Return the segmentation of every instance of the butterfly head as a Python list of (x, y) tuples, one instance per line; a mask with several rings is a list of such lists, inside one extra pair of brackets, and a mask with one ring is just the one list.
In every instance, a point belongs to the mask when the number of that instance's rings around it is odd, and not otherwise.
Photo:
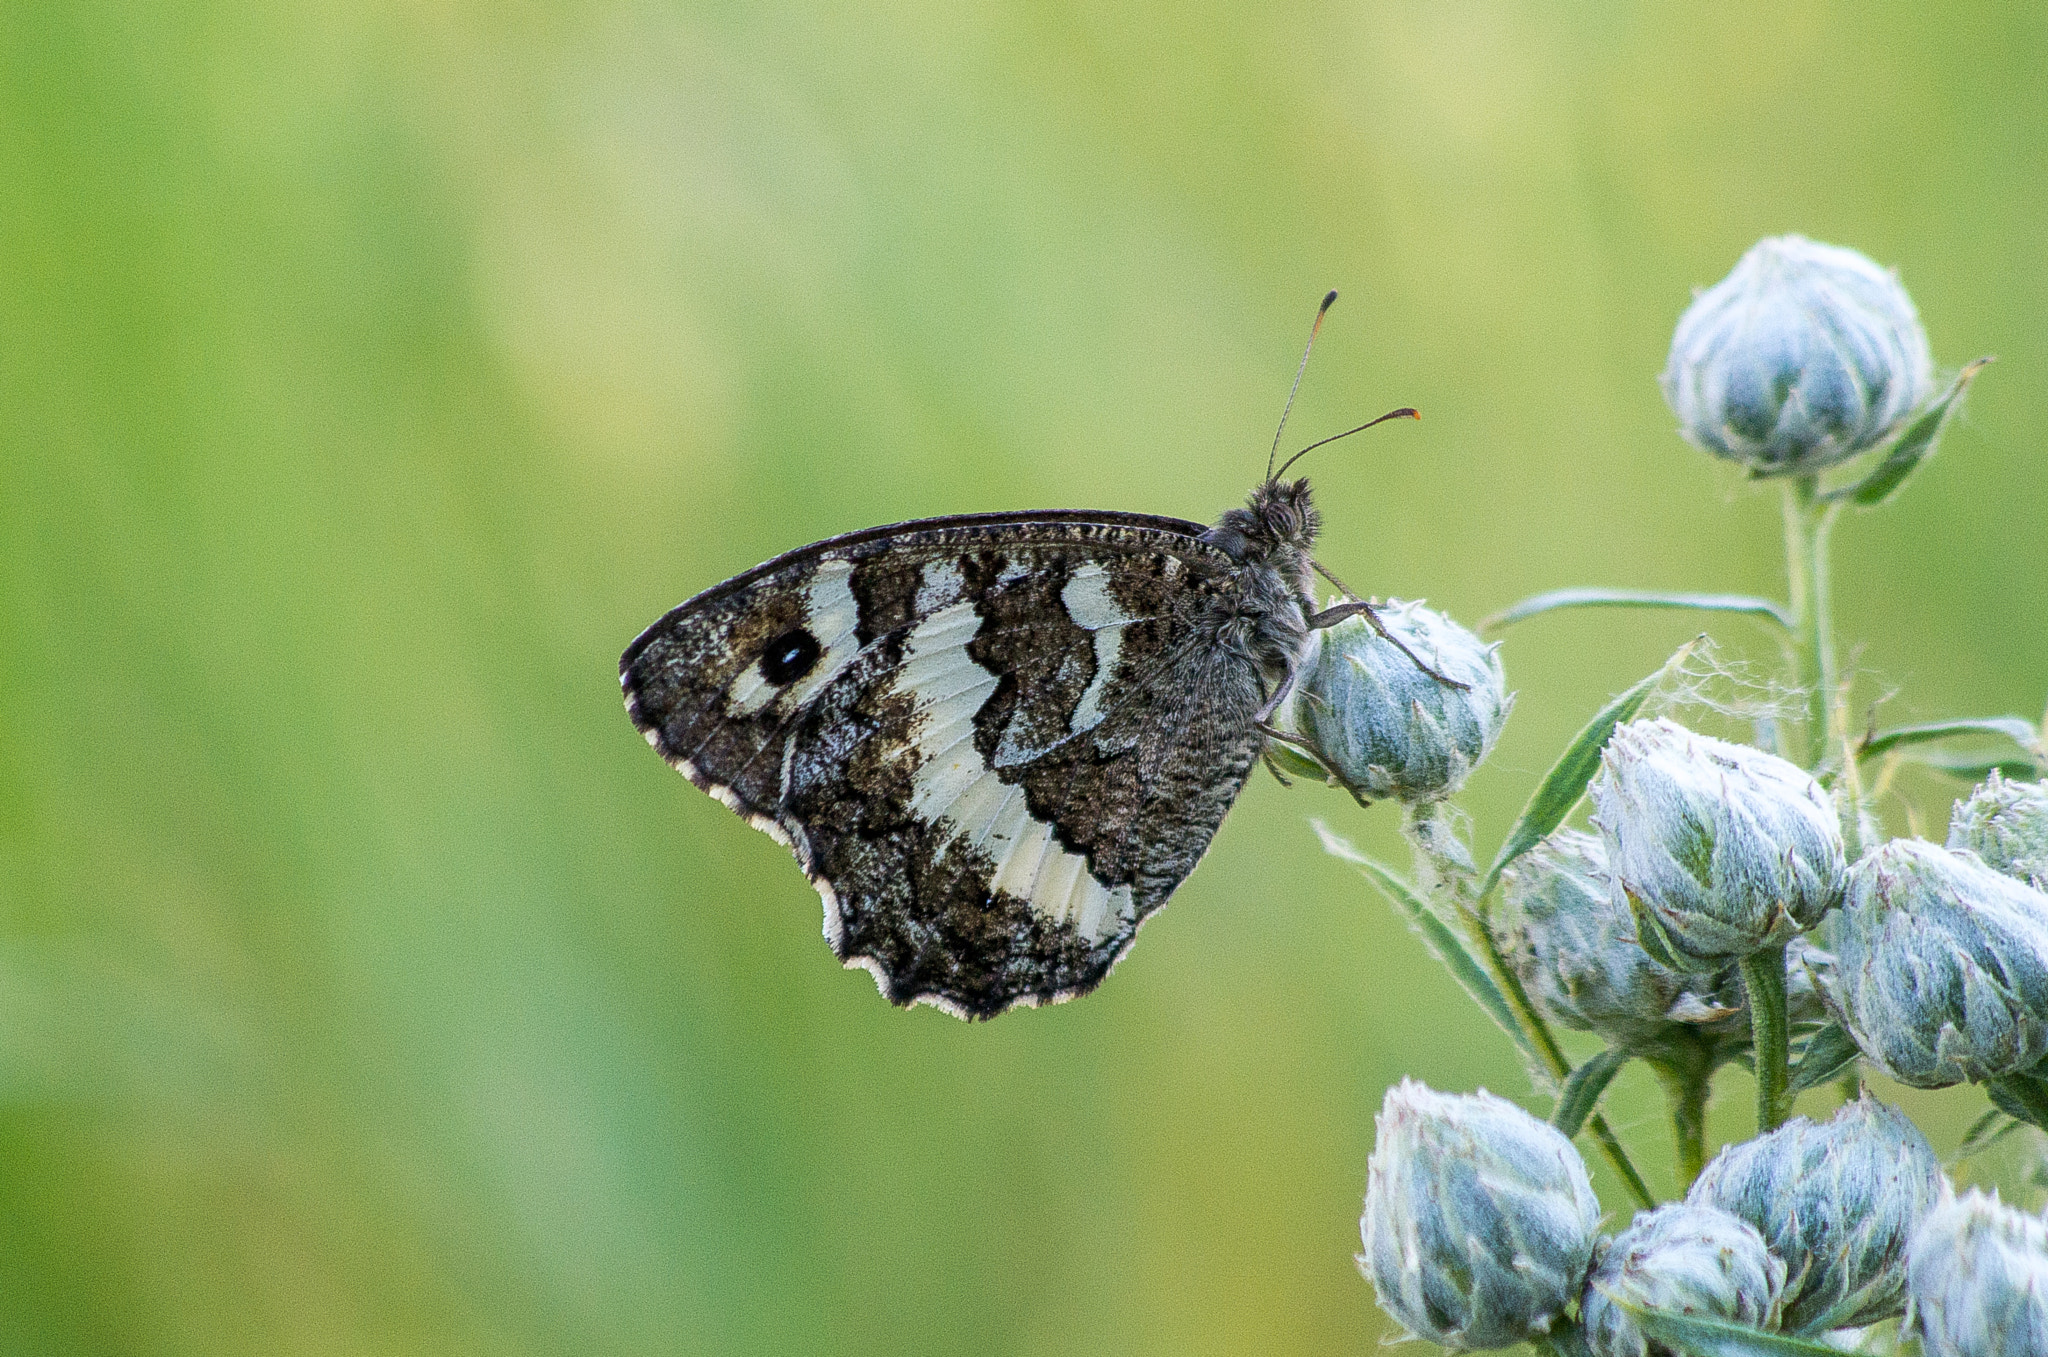
[(1288, 481), (1275, 478), (1255, 487), (1245, 507), (1226, 510), (1203, 538), (1241, 564), (1265, 566), (1276, 570), (1305, 596), (1309, 593), (1310, 552), (1320, 527), (1320, 516), (1314, 505), (1308, 479)]

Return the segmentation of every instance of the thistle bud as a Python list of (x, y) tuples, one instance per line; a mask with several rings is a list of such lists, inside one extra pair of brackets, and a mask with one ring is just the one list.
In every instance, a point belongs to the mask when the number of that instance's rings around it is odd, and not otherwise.
[(1973, 851), (1988, 867), (2048, 892), (2048, 783), (2006, 780), (1995, 771), (1968, 799), (1956, 803), (1951, 818), (1946, 846)]
[(1556, 831), (1514, 864), (1505, 875), (1504, 949), (1537, 1006), (1551, 1019), (1571, 1028), (1599, 1033), (1610, 1045), (1633, 1054), (1654, 1056), (1688, 1035), (1709, 1027), (1718, 1029), (1739, 1018), (1740, 992), (1720, 996), (1719, 976), (1682, 974), (1652, 959), (1636, 941), (1636, 924), (1626, 904), (1616, 900), (1601, 839), (1578, 831)]
[(1889, 840), (1851, 867), (1845, 905), (1832, 930), (1837, 969), (1824, 997), (1866, 1056), (1896, 1080), (1916, 1087), (1936, 1088), (2016, 1073), (2048, 1056), (2048, 896), (1984, 866), (1973, 857), (1918, 840)]
[(1361, 1225), (1360, 1269), (1374, 1285), (1381, 1307), (1413, 1334), (1455, 1351), (1506, 1347), (1546, 1332), (1580, 1291), (1595, 1246), (1600, 1212), (1583, 1163), (1572, 1143), (1555, 1128), (1491, 1094), (1445, 1095), (1408, 1079), (1387, 1092), (1379, 1119)]
[(1785, 1331), (1809, 1334), (1868, 1324), (1900, 1314), (1904, 1308), (1906, 1244), (1945, 1190), (1938, 1161), (1924, 1137), (1902, 1113), (1865, 1095), (1819, 1126), (1801, 1116), (1749, 1142), (1728, 1147), (1700, 1174), (1685, 1200), (1717, 1207), (1751, 1224), (1789, 1271), (1782, 1321)]
[(1805, 772), (1773, 754), (1699, 735), (1663, 719), (1620, 726), (1609, 741), (1591, 791), (1615, 884), (1636, 915), (1640, 943), (1657, 961), (1680, 970), (1711, 970), (1782, 942), (1815, 923), (1839, 902), (1846, 862), (1837, 814), (1826, 792)]
[(1926, 1357), (2041, 1357), (2048, 1352), (2048, 1224), (1973, 1190), (1935, 1206), (1909, 1244), (1907, 1274), (1909, 1301), (1905, 1331), (1919, 1333)]
[[(1293, 692), (1275, 715), (1275, 727), (1299, 736), (1320, 765), (1277, 740), (1270, 748), (1284, 768), (1346, 787), (1360, 798), (1428, 802), (1452, 796), (1491, 750), (1512, 705), (1497, 650), (1442, 614), (1414, 602), (1391, 601), (1377, 610), (1382, 624), (1412, 655), (1377, 633), (1365, 617), (1355, 617), (1311, 634), (1311, 648)], [(1467, 688), (1450, 687), (1422, 669), (1417, 658)]]
[(1933, 367), (1929, 344), (1912, 301), (1895, 276), (1856, 251), (1791, 235), (1759, 241), (1725, 279), (1698, 295), (1678, 322), (1661, 387), (1686, 439), (1707, 452), (1745, 464), (1756, 475), (1809, 474), (1882, 444), (1933, 391)]
[(1681, 1201), (1638, 1214), (1629, 1228), (1609, 1244), (1594, 1268), (1582, 1302), (1581, 1328), (1592, 1357), (1675, 1357), (1666, 1346), (1651, 1341), (1617, 1301), (1653, 1310), (1718, 1318), (1767, 1329), (1777, 1328), (1787, 1266), (1770, 1253), (1756, 1228), (1718, 1208)]

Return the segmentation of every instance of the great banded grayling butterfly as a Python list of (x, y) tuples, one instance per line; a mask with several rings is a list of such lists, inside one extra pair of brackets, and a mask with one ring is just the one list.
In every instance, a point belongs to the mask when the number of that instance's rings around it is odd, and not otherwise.
[(1307, 480), (1284, 480), (1298, 452), (1213, 525), (1133, 513), (1059, 510), (965, 515), (894, 524), (813, 543), (723, 582), (671, 610), (625, 649), (620, 670), (628, 713), (655, 749), (698, 786), (792, 850), (824, 901), (824, 933), (843, 963), (868, 968), (890, 1002), (930, 1004), (967, 1019), (1073, 997), (1096, 987), (1202, 856), (1271, 734), (1266, 722), (1292, 684), (1312, 631), (1372, 608), (1357, 599), (1316, 611), (1310, 551), (1320, 525)]

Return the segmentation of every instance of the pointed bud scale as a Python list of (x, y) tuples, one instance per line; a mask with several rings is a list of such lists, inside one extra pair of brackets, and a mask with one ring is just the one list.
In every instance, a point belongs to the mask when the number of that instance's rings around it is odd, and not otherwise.
[(1548, 1124), (1491, 1094), (1445, 1095), (1408, 1079), (1388, 1091), (1378, 1121), (1361, 1226), (1360, 1269), (1374, 1285), (1381, 1307), (1411, 1333), (1457, 1352), (1505, 1347), (1547, 1332), (1579, 1292), (1594, 1250), (1600, 1214), (1583, 1162), (1569, 1140)]
[(1900, 839), (1885, 843), (1851, 868), (1846, 904), (1832, 929), (1837, 968), (1826, 998), (1866, 1056), (1896, 1080), (1916, 1087), (1935, 1088), (2004, 1076), (2030, 1067), (2048, 1055), (2048, 896), (1959, 853), (1923, 841)]
[(1884, 443), (1933, 392), (1932, 355), (1914, 305), (1895, 275), (1856, 251), (1791, 235), (1759, 241), (1723, 281), (1699, 294), (1677, 324), (1661, 387), (1686, 439), (1711, 454), (1742, 463), (1757, 475), (1809, 474)]
[(1907, 1269), (1909, 1305), (1905, 1331), (1919, 1334), (1926, 1357), (2048, 1357), (2048, 1223), (1973, 1190), (1937, 1205), (1910, 1242)]
[[(1365, 617), (1355, 617), (1311, 634), (1311, 650), (1295, 688), (1273, 719), (1277, 728), (1300, 736), (1319, 764), (1279, 741), (1270, 746), (1282, 766), (1303, 776), (1323, 777), (1367, 800), (1433, 801), (1454, 795), (1474, 767), (1490, 752), (1512, 705), (1497, 649), (1445, 616), (1416, 602), (1391, 601), (1377, 609), (1382, 623), (1413, 655), (1378, 634)], [(1466, 688), (1451, 687), (1421, 669), (1417, 658)]]
[(1672, 1357), (1667, 1347), (1650, 1341), (1617, 1300), (1649, 1309), (1724, 1319), (1767, 1329), (1777, 1328), (1787, 1266), (1769, 1252), (1756, 1228), (1717, 1208), (1681, 1201), (1638, 1214), (1631, 1226), (1606, 1247), (1590, 1276), (1582, 1303), (1580, 1328), (1592, 1357)]
[(1726, 1148), (1701, 1174), (1686, 1197), (1689, 1202), (1717, 1207), (1753, 1225), (1789, 1271), (1782, 1323), (1785, 1331), (1810, 1334), (1873, 1323), (1904, 1311), (1906, 1245), (1946, 1188), (1938, 1161), (1924, 1137), (1902, 1113), (1865, 1095), (1819, 1126), (1801, 1116), (1756, 1139)]
[(1700, 735), (1661, 718), (1617, 727), (1602, 756), (1602, 769), (1590, 788), (1615, 885), (1636, 914), (1640, 942), (1660, 963), (1684, 970), (1713, 970), (1808, 929), (1839, 902), (1846, 863), (1837, 813), (1826, 792), (1804, 771), (1772, 754)]
[(1994, 870), (2023, 881), (2040, 890), (2048, 891), (2048, 783), (2006, 780), (1996, 772), (1966, 800), (1955, 803), (1946, 843), (1950, 849), (1969, 849)]

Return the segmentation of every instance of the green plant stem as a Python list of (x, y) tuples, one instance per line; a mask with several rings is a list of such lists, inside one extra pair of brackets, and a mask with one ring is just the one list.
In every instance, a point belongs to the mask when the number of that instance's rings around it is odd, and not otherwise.
[(1786, 992), (1785, 948), (1781, 945), (1760, 950), (1741, 960), (1739, 967), (1750, 1009), (1757, 1094), (1757, 1121), (1759, 1133), (1776, 1129), (1789, 1115), (1792, 1101), (1789, 1089), (1789, 1027)]
[(1676, 1166), (1682, 1192), (1689, 1189), (1705, 1165), (1705, 1110), (1711, 1086), (1711, 1063), (1709, 1051), (1701, 1044), (1649, 1061), (1665, 1092), (1672, 1122)]
[[(1441, 818), (1441, 809), (1433, 805), (1413, 808), (1405, 827), (1417, 858), (1415, 875), (1441, 898), (1447, 898), (1468, 939), (1484, 961), (1525, 1035), (1560, 1089), (1574, 1069), (1501, 951), (1483, 914), (1483, 901), (1472, 900), (1473, 870), (1468, 856)], [(1655, 1208), (1656, 1200), (1603, 1115), (1596, 1112), (1585, 1123), (1619, 1178), (1644, 1209)]]
[(1839, 728), (1835, 714), (1837, 680), (1828, 599), (1827, 542), (1835, 508), (1820, 498), (1818, 476), (1803, 476), (1784, 481), (1783, 505), (1789, 600), (1793, 617), (1793, 646), (1799, 670), (1796, 677), (1806, 699), (1806, 763), (1815, 767), (1839, 747)]
[(1818, 475), (1787, 479), (1782, 493), (1789, 598), (1793, 622), (1791, 647), (1795, 666), (1794, 683), (1804, 692), (1806, 701), (1805, 764), (1812, 771), (1833, 759), (1840, 767), (1835, 783), (1844, 837), (1853, 858), (1869, 847), (1863, 840), (1862, 788), (1855, 761), (1847, 749), (1847, 714), (1832, 632), (1829, 541), (1839, 505), (1822, 498)]

